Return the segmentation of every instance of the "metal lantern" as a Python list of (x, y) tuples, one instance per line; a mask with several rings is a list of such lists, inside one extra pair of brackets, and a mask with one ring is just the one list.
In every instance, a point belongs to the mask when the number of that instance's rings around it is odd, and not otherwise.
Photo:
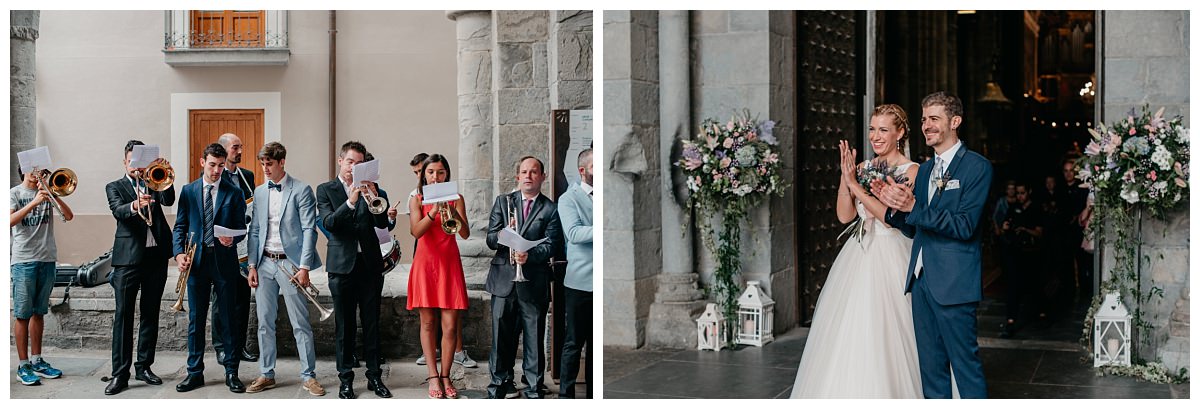
[(1119, 295), (1114, 292), (1106, 295), (1103, 303), (1095, 315), (1093, 339), (1094, 345), (1094, 366), (1098, 367), (1106, 365), (1129, 366), (1131, 362), (1130, 340), (1131, 328), (1131, 315), (1121, 301)]
[(715, 303), (708, 303), (705, 310), (697, 320), (697, 328), (698, 350), (709, 350), (718, 351), (728, 346), (726, 340), (725, 318), (718, 307)]
[(738, 300), (738, 344), (760, 346), (773, 341), (773, 317), (774, 301), (761, 290), (759, 281), (748, 281), (746, 290)]

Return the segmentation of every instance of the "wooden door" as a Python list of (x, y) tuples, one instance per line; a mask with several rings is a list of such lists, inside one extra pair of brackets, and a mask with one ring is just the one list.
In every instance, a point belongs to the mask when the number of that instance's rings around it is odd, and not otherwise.
[(191, 12), (192, 42), (191, 47), (196, 48), (250, 48), (263, 46), (263, 31), (265, 11), (261, 10), (197, 10)]
[(240, 137), (244, 146), (240, 166), (253, 172), (256, 180), (250, 183), (254, 185), (261, 184), (264, 179), (257, 158), (257, 153), (264, 144), (263, 133), (263, 109), (216, 109), (214, 110), (189, 110), (189, 121), (188, 183), (200, 177), (200, 155), (208, 145), (216, 142), (223, 133), (232, 133)]

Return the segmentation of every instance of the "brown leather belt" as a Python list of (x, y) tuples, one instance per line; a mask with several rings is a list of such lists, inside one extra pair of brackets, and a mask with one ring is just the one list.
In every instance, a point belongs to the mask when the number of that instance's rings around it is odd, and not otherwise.
[(277, 260), (282, 260), (287, 259), (286, 254), (284, 253), (272, 253), (264, 251), (263, 256), (269, 258)]

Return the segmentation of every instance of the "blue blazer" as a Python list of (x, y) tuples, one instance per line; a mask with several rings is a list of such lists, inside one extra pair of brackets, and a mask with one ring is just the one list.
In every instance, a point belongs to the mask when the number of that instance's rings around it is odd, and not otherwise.
[(577, 183), (571, 186), (559, 199), (558, 210), (565, 242), (567, 262), (564, 285), (575, 290), (592, 292), (593, 288), (593, 202)]
[[(914, 239), (909, 265), (905, 293), (911, 292), (918, 253), (923, 249), (923, 275), (936, 301), (943, 306), (980, 301), (982, 297), (981, 274), (980, 219), (988, 194), (993, 174), (992, 166), (987, 159), (963, 146), (959, 149), (947, 170), (948, 185), (940, 191), (929, 192), (929, 181), (934, 163), (932, 159), (920, 165), (914, 187), (915, 205), (910, 213), (896, 211), (885, 218), (888, 224), (901, 230), (906, 236)], [(956, 189), (948, 189), (954, 182), (959, 185)], [(934, 194), (931, 203), (927, 199)]]
[[(202, 177), (184, 186), (179, 196), (176, 219), (172, 233), (174, 255), (184, 254), (188, 233), (194, 233), (193, 239), (197, 244), (197, 250), (192, 262), (192, 266), (199, 266), (203, 258), (209, 256), (205, 251), (203, 244), (203, 218), (201, 213), (203, 208), (202, 195), (203, 186)], [(246, 206), (242, 191), (227, 178), (222, 177), (218, 183), (217, 203), (213, 204), (216, 210), (214, 224), (233, 229), (245, 229)], [(234, 238), (234, 245), (229, 247), (223, 246), (214, 238), (217, 273), (227, 277), (240, 276), (236, 244), (244, 239), (244, 235)], [(200, 276), (208, 273), (193, 267), (191, 274)]]
[[(316, 251), (316, 199), (311, 187), (288, 174), (281, 180), (282, 188), (282, 212), (279, 226), (284, 252), (288, 260), (299, 268), (314, 270), (322, 266), (321, 261)], [(267, 237), (269, 201), (270, 197), (268, 183), (255, 187), (252, 219), (248, 234), (248, 264), (252, 267), (258, 266), (264, 250)]]

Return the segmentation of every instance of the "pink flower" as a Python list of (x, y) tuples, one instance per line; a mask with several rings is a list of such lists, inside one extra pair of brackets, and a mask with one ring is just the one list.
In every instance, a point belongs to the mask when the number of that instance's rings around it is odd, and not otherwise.
[(1095, 156), (1099, 154), (1101, 150), (1100, 146), (1097, 142), (1093, 141), (1087, 145), (1085, 150), (1085, 154), (1089, 156)]
[(730, 129), (731, 130), (733, 129), (735, 125), (733, 121), (729, 121), (726, 126), (726, 129)]
[(1152, 170), (1149, 175), (1149, 177), (1151, 180), (1152, 181), (1156, 181), (1157, 178), (1156, 171)]
[(693, 158), (684, 159), (684, 167), (688, 170), (694, 170), (698, 168), (702, 165), (702, 161), (699, 159)]
[(1185, 181), (1181, 178), (1175, 178), (1174, 182), (1175, 180), (1176, 185), (1182, 188), (1186, 188), (1187, 186)]
[(1129, 130), (1129, 135), (1131, 136), (1136, 135), (1137, 131), (1136, 128), (1131, 127)]
[(712, 136), (707, 136), (706, 139), (707, 144), (705, 145), (710, 149), (715, 148), (717, 145), (717, 138)]
[(746, 139), (749, 141), (753, 141), (757, 139), (757, 137), (756, 132), (751, 131), (746, 135)]
[(724, 158), (720, 161), (720, 167), (723, 168), (728, 168), (731, 163), (731, 159), (728, 157)]
[(723, 144), (724, 148), (729, 149), (733, 147), (734, 142), (733, 138), (730, 138), (726, 137)]

